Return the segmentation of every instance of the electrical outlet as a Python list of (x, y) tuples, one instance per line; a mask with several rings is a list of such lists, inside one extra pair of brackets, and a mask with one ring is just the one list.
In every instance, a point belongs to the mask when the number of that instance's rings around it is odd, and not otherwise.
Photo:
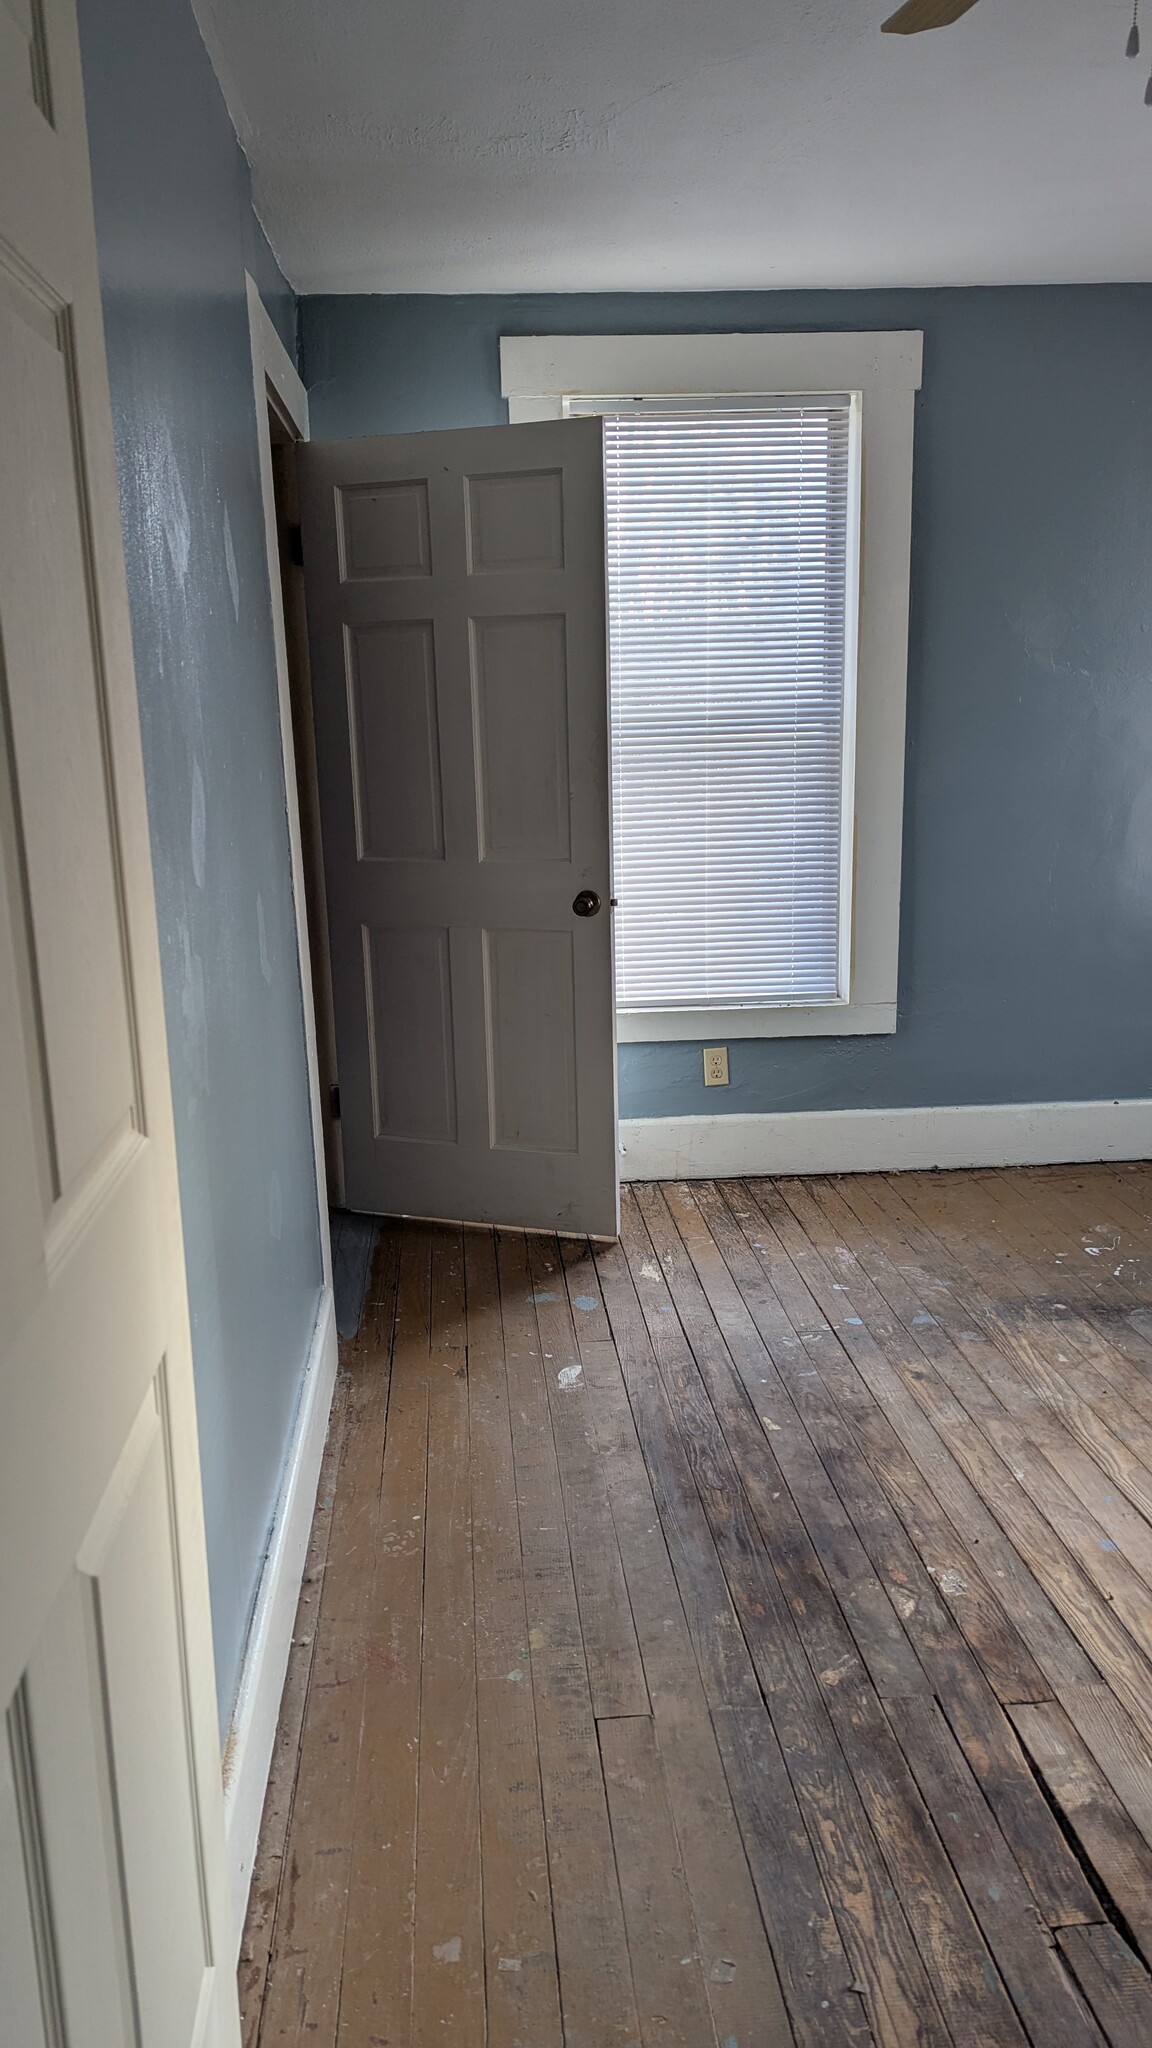
[(718, 1047), (707, 1047), (703, 1049), (704, 1086), (727, 1086), (729, 1082), (728, 1048), (724, 1046)]

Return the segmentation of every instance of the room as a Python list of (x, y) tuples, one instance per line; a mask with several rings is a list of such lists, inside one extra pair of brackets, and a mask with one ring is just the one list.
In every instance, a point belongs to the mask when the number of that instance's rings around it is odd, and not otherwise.
[(839, 0), (727, 0), (719, 9), (379, 10), (355, 0), (13, 0), (0, 19), (0, 298), (6, 366), (0, 473), (0, 994), (7, 1070), (0, 1114), (0, 1633), (7, 1740), (0, 1748), (0, 1984), (14, 2048), (82, 2042), (736, 2048), (1152, 2042), (1152, 945), (1152, 415), (1151, 25), (1128, 0), (914, 0), (910, 20)]

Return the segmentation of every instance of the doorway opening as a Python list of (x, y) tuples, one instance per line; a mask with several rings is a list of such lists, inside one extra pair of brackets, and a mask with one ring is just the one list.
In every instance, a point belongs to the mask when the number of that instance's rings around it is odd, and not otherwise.
[(307, 954), (301, 956), (301, 974), (310, 977), (315, 1036), (324, 1169), (329, 1205), (339, 1209), (343, 1200), (343, 1168), (339, 1124), (340, 1110), (315, 745), (297, 466), (298, 427), (269, 380), (267, 386), (267, 412), (279, 581), (278, 597), (282, 608), (290, 731), (299, 822), (300, 862)]

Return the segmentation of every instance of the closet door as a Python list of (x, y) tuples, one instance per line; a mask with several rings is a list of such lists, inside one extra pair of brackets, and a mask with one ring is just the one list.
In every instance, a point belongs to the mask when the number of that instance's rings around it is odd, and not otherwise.
[(618, 1220), (601, 422), (589, 420), (308, 444), (301, 449), (303, 532), (337, 1043), (346, 1200), (355, 1209), (615, 1236)]

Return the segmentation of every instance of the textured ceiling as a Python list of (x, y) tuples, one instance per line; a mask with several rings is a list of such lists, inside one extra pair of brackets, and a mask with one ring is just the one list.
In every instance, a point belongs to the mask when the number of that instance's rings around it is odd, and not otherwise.
[(1152, 114), (1141, 101), (1152, 53), (1152, 4), (1143, 59), (1124, 60), (1130, 0), (984, 0), (956, 26), (909, 39), (880, 35), (879, 24), (896, 0), (462, 0), (196, 0), (198, 16), (253, 170), (257, 208), (290, 281), (302, 292), (446, 292), (773, 287), (1130, 280), (1152, 278)]

